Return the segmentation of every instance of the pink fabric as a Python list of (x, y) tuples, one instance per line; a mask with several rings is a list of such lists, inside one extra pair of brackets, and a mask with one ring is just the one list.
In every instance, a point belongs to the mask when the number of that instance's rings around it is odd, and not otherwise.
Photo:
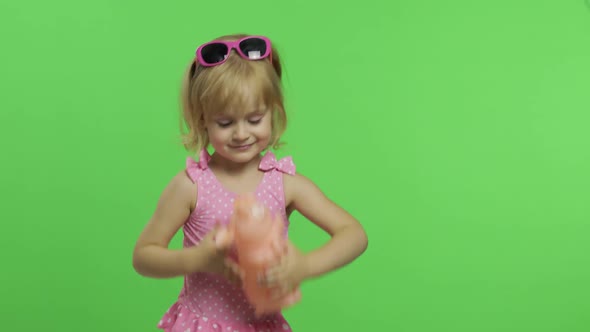
[[(184, 284), (177, 301), (167, 310), (157, 327), (167, 332), (273, 332), (277, 331), (288, 332), (292, 330), (280, 312), (258, 318), (254, 314), (254, 309), (248, 302), (242, 289), (231, 284), (222, 276), (205, 273), (196, 273), (184, 277)], [(200, 153), (198, 162), (188, 157), (186, 163), (186, 170), (193, 182), (197, 183), (198, 191), (196, 207), (183, 226), (184, 239), (183, 247), (196, 246), (201, 240), (214, 226), (216, 222), (227, 224), (232, 213), (233, 201), (237, 195), (223, 187), (208, 166), (210, 156), (205, 149)], [(283, 184), (283, 174), (294, 175), (296, 168), (290, 156), (277, 161), (274, 154), (268, 150), (260, 161), (259, 169), (265, 173), (255, 192), (259, 200), (265, 203), (271, 212), (280, 215), (287, 229), (289, 222), (286, 214)]]

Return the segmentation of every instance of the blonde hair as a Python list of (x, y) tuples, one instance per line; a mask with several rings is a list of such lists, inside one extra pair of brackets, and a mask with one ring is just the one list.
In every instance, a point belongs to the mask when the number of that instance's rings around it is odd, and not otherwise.
[[(269, 146), (277, 150), (282, 144), (280, 139), (286, 128), (287, 120), (285, 111), (281, 80), (281, 66), (278, 52), (272, 46), (272, 64), (269, 58), (262, 60), (255, 61), (243, 59), (232, 50), (226, 62), (220, 65), (209, 67), (201, 66), (196, 59), (191, 62), (184, 77), (181, 98), (181, 111), (180, 127), (183, 145), (188, 151), (198, 152), (209, 145), (209, 139), (205, 127), (205, 121), (208, 116), (221, 112), (236, 112), (242, 109), (245, 102), (252, 101), (253, 97), (271, 111), (272, 121), (272, 131)], [(244, 34), (221, 36), (215, 40), (236, 40), (248, 35)]]

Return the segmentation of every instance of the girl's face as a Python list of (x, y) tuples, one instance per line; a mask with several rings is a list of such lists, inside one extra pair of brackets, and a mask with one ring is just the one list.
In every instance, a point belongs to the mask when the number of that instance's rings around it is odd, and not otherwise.
[(261, 153), (270, 143), (272, 132), (272, 115), (268, 108), (262, 107), (253, 107), (235, 112), (223, 112), (211, 115), (206, 121), (206, 126), (210, 143), (218, 154), (225, 159), (237, 163), (245, 163), (250, 161)]

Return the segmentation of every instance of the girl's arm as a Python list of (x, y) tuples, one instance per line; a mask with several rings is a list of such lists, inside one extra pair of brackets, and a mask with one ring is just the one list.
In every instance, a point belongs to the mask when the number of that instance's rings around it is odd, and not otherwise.
[(141, 275), (156, 278), (168, 278), (185, 275), (202, 269), (206, 266), (215, 252), (213, 242), (207, 236), (198, 246), (176, 250), (168, 249), (169, 244), (174, 235), (182, 226), (194, 207), (197, 195), (197, 187), (183, 170), (173, 178), (164, 190), (160, 197), (155, 211), (138, 239), (133, 252), (133, 268)]
[(304, 176), (297, 174), (293, 176), (284, 176), (287, 203), (290, 209), (296, 210), (309, 220), (329, 234), (332, 238), (325, 245), (304, 255), (305, 263), (304, 279), (316, 277), (330, 272), (351, 262), (363, 253), (368, 245), (368, 238), (362, 226), (352, 215), (329, 199), (313, 182)]

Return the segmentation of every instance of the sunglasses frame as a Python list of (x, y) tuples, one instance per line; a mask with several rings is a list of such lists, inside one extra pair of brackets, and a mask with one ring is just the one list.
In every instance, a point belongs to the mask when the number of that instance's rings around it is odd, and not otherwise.
[[(253, 61), (260, 60), (270, 57), (271, 64), (272, 62), (272, 45), (270, 39), (266, 37), (262, 36), (248, 36), (235, 41), (214, 40), (198, 47), (196, 54), (197, 60), (199, 64), (203, 66), (208, 67), (216, 66), (222, 64), (226, 61), (230, 54), (232, 49), (235, 49), (236, 51), (242, 58)], [(252, 59), (242, 52), (239, 46), (241, 42), (250, 39), (259, 39), (264, 41), (266, 48), (266, 52), (256, 59)], [(203, 59), (202, 52), (203, 48), (207, 46), (214, 44), (221, 44), (226, 46), (228, 50), (226, 55), (224, 59), (218, 62), (212, 64), (207, 62)]]

